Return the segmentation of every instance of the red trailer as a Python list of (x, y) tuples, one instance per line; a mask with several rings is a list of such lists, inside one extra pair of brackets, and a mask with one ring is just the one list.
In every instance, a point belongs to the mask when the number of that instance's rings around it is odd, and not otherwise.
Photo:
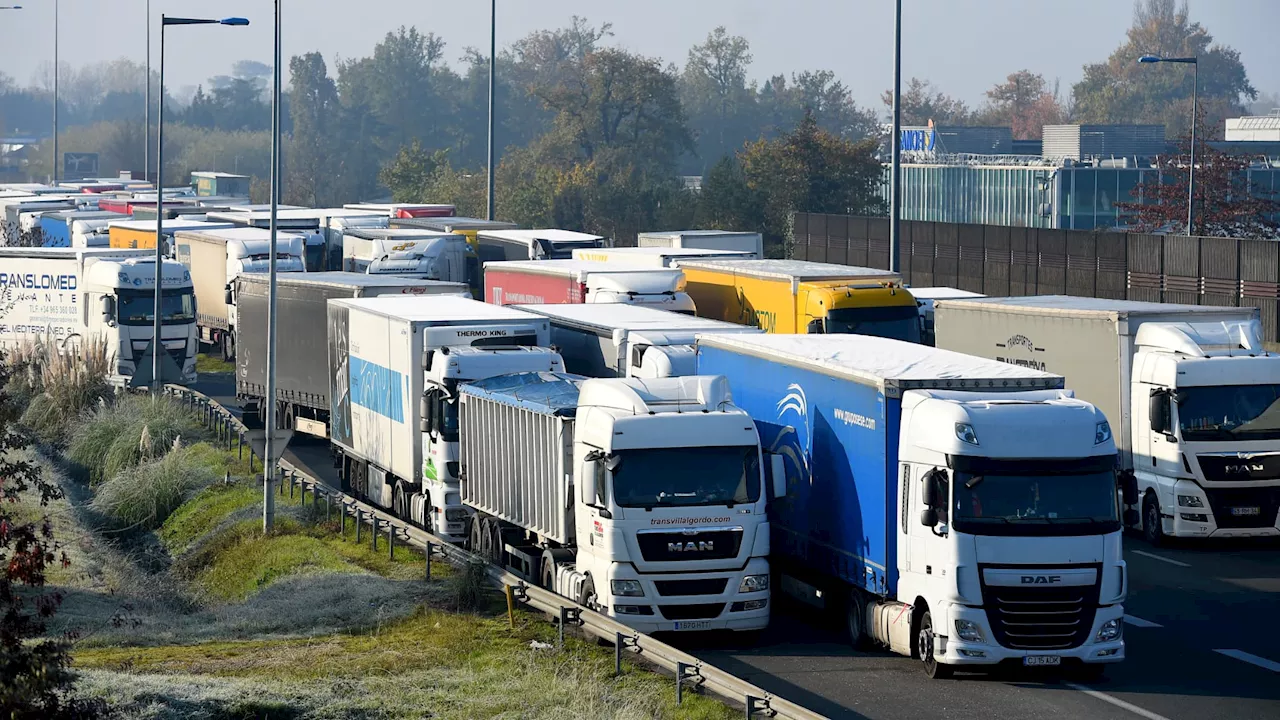
[(456, 207), (451, 204), (433, 204), (431, 205), (425, 205), (409, 206), (398, 208), (394, 217), (400, 218), (431, 217), (453, 217), (456, 213)]
[(130, 203), (133, 201), (129, 198), (104, 198), (99, 199), (98, 204), (99, 210), (110, 211), (125, 214), (131, 214), (131, 210)]
[(484, 285), (485, 299), (492, 304), (556, 304), (611, 303), (642, 304), (676, 312), (693, 313), (696, 307), (685, 291), (683, 272), (675, 268), (652, 268), (577, 260), (556, 259), (531, 261), (497, 261), (484, 263)]

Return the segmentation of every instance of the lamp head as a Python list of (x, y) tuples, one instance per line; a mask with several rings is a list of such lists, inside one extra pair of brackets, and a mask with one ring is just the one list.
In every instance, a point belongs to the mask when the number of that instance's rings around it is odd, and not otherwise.
[(1152, 63), (1158, 63), (1163, 61), (1163, 58), (1153, 55), (1142, 55), (1138, 60), (1139, 63), (1149, 64)]
[(250, 24), (248, 18), (238, 17), (230, 17), (219, 20), (219, 23), (223, 25), (236, 26), (246, 26)]

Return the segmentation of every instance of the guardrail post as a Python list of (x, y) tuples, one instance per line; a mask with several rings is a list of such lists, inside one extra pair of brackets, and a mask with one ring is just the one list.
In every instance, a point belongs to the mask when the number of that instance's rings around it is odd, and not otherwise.
[(687, 670), (690, 666), (682, 662), (677, 662), (675, 678), (676, 686), (676, 704), (681, 706), (683, 698), (683, 685)]
[[(313, 506), (318, 504), (320, 495), (320, 490), (318, 484), (312, 486), (313, 498)], [(326, 509), (326, 520), (328, 519), (327, 514), (327, 506)], [(327, 495), (326, 497), (326, 507), (327, 505)]]
[(361, 540), (361, 510), (357, 507), (355, 510), (355, 527), (356, 535), (355, 540), (358, 544)]
[(388, 538), (389, 560), (394, 561), (395, 527), (392, 523), (388, 522), (387, 524), (388, 534)]
[(370, 512), (370, 517), (372, 545), (372, 549), (376, 554), (378, 547), (378, 518)]
[(331, 501), (330, 496), (326, 493), (324, 496), (325, 507), (326, 513), (326, 523), (331, 522)]
[(565, 637), (565, 627), (568, 622), (580, 623), (581, 617), (580, 610), (575, 607), (571, 607), (561, 606), (559, 610), (558, 645), (563, 649)]
[(238, 460), (243, 461), (244, 438), (243, 433), (237, 432), (237, 444)]
[(762, 698), (747, 694), (745, 697), (745, 719), (750, 720), (758, 713), (760, 713), (767, 717), (773, 717), (777, 714), (771, 707), (767, 698)]
[(432, 569), (432, 557), (435, 545), (436, 544), (428, 540), (426, 544), (425, 561), (425, 578), (427, 581), (431, 581)]
[(292, 473), (289, 477), (289, 497), (291, 501), (294, 497), (294, 483)]

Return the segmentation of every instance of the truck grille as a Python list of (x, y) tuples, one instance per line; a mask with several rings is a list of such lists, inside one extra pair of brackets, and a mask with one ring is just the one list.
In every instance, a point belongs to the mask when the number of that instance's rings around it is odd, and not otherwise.
[(665, 596), (717, 595), (723, 592), (728, 582), (727, 578), (712, 579), (678, 580), (661, 580), (654, 583), (659, 594)]
[(1236, 455), (1198, 455), (1197, 460), (1207, 482), (1233, 482), (1280, 479), (1280, 453), (1260, 453), (1242, 458)]
[(658, 605), (659, 610), (665, 619), (672, 620), (687, 620), (710, 619), (718, 617), (724, 611), (724, 603), (709, 603), (707, 604), (667, 605)]
[(1280, 488), (1249, 488), (1209, 489), (1205, 488), (1205, 492), (1218, 528), (1235, 529), (1260, 528), (1273, 527), (1276, 522), (1278, 509), (1280, 509)]
[(686, 533), (682, 531), (668, 532), (642, 532), (637, 535), (637, 541), (643, 558), (647, 561), (679, 561), (735, 558), (738, 554), (743, 536), (743, 528), (734, 528)]
[(1088, 638), (1095, 616), (1099, 589), (1097, 585), (1058, 587), (1020, 587), (988, 586), (984, 584), (983, 591), (985, 606), (996, 642), (1011, 649), (1030, 650), (1070, 649), (1082, 645)]

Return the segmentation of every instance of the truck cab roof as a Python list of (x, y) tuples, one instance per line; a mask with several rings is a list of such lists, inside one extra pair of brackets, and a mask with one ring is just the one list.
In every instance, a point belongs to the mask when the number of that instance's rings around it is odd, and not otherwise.
[(727, 322), (677, 313), (642, 305), (622, 304), (582, 304), (519, 305), (515, 307), (541, 315), (561, 324), (606, 332), (618, 329), (629, 331), (643, 331), (647, 334), (663, 332), (735, 332), (760, 333), (760, 329)]
[(540, 320), (545, 322), (545, 318), (521, 311), (509, 306), (496, 305), (451, 295), (437, 295), (435, 296), (348, 298), (330, 300), (330, 305), (341, 305), (388, 317), (394, 317), (418, 323), (441, 325), (458, 325), (472, 322), (483, 323)]

